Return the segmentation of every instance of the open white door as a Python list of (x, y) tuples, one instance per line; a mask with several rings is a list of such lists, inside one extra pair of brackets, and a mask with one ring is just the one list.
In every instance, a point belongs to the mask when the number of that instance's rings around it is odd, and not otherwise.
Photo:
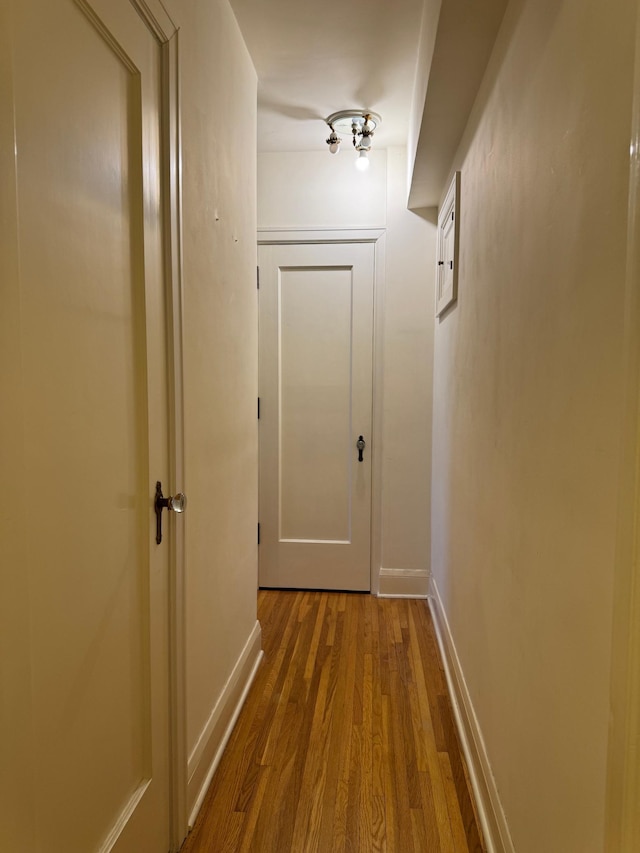
[(259, 579), (262, 587), (370, 590), (371, 459), (374, 243), (347, 243), (262, 245), (259, 250), (260, 276), (260, 528)]
[[(3, 693), (0, 711), (3, 735), (21, 746), (4, 752), (0, 774), (0, 849), (29, 853), (166, 853), (170, 846), (168, 679), (168, 540), (157, 546), (153, 505), (156, 480), (169, 489), (168, 389), (161, 188), (161, 47), (129, 0), (12, 0), (1, 14), (12, 62), (0, 64), (0, 92), (13, 100), (1, 106), (0, 161), (14, 171), (0, 214), (10, 227), (0, 243), (3, 265), (0, 287), (3, 332), (11, 343), (0, 364), (3, 470), (11, 471), (16, 493), (2, 546), (15, 562), (0, 561), (0, 599)], [(15, 113), (14, 140), (4, 130)], [(22, 818), (18, 839), (15, 816)]]

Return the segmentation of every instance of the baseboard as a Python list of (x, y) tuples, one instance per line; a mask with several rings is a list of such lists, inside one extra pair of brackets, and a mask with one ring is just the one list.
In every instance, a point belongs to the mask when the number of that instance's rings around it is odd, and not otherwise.
[(195, 820), (241, 710), (262, 658), (260, 623), (256, 621), (255, 625), (213, 710), (197, 741), (188, 761), (188, 779), (187, 802), (189, 814), (189, 831), (193, 827)]
[(431, 577), (429, 587), (429, 601), (450, 695), (457, 728), (468, 769), (488, 853), (516, 853), (511, 838), (482, 735), (467, 686), (435, 580)]
[(385, 568), (381, 568), (379, 574), (378, 597), (389, 598), (417, 598), (426, 599), (428, 595), (429, 574), (426, 570), (420, 570)]

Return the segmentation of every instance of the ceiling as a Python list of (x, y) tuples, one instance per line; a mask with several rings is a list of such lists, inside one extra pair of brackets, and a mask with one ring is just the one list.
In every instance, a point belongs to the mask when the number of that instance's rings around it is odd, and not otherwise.
[(375, 135), (374, 145), (378, 149), (393, 145), (406, 145), (419, 39), (423, 0), (325, 0), (321, 2), (306, 0), (230, 0), (258, 75), (258, 151), (291, 151), (326, 150), (327, 129), (323, 119), (335, 111), (352, 108), (370, 109), (382, 115), (382, 123)]

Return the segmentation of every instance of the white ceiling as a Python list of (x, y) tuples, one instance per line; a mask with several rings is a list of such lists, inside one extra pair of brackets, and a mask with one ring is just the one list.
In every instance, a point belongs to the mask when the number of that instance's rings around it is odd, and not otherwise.
[(370, 109), (381, 114), (382, 122), (373, 140), (376, 148), (406, 144), (418, 46), (423, 0), (325, 0), (319, 3), (308, 0), (230, 0), (258, 74), (258, 151), (290, 151), (325, 150), (327, 131), (324, 118), (335, 111), (352, 108)]

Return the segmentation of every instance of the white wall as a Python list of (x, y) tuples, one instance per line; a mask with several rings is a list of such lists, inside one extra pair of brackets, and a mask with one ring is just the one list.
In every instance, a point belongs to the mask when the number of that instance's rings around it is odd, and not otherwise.
[(429, 81), (429, 77), (435, 45), (439, 17), (442, 4), (442, 0), (423, 0), (423, 8), (415, 76), (412, 97), (412, 102), (407, 143), (408, 157), (408, 185), (410, 185), (416, 162), (422, 120)]
[(477, 717), (516, 851), (523, 853), (600, 853), (603, 848), (618, 450), (621, 420), (623, 303), (634, 3), (620, 0), (608, 5), (592, 0), (516, 0), (509, 8), (471, 121), (454, 165), (462, 170), (460, 275), (458, 304), (436, 325), (433, 461), (432, 570)]
[[(355, 155), (346, 143), (337, 155), (329, 155), (325, 149), (314, 152), (267, 152), (258, 154), (258, 228), (320, 228), (383, 227), (386, 219), (386, 151), (372, 151), (370, 155), (371, 167), (365, 174), (354, 168)], [(323, 136), (319, 135), (319, 146), (324, 146)], [(325, 133), (320, 125), (320, 134)]]
[[(185, 517), (187, 588), (187, 737), (191, 773), (202, 779), (219, 736), (212, 714), (218, 701), (230, 699), (224, 688), (256, 624), (257, 550), (257, 429), (255, 407), (257, 392), (257, 340), (255, 162), (256, 110), (256, 75), (227, 0), (171, 0), (172, 11), (180, 27), (183, 165), (185, 464), (185, 489), (190, 503)], [(229, 128), (233, 128), (233, 144), (229, 144)], [(191, 806), (196, 791), (190, 790)]]
[(329, 156), (325, 150), (307, 153), (266, 153), (258, 155), (258, 225), (262, 228), (323, 228), (382, 227), (386, 229), (384, 284), (379, 305), (383, 304), (383, 316), (379, 318), (377, 352), (382, 362), (376, 395), (382, 395), (381, 416), (381, 470), (373, 475), (378, 477), (380, 502), (374, 510), (381, 550), (374, 548), (374, 588), (377, 592), (379, 572), (382, 568), (381, 592), (426, 594), (430, 547), (429, 514), (430, 478), (430, 442), (435, 228), (428, 220), (406, 210), (406, 149), (373, 150), (371, 169), (363, 175), (354, 168), (354, 155), (347, 147), (336, 156)]
[[(426, 211), (421, 215), (406, 209), (406, 149), (390, 148), (387, 157), (387, 214), (385, 295), (384, 304), (383, 378), (382, 551), (382, 566), (388, 571), (428, 573), (430, 549), (432, 374), (434, 312), (435, 228)], [(384, 583), (394, 585), (393, 574)]]

